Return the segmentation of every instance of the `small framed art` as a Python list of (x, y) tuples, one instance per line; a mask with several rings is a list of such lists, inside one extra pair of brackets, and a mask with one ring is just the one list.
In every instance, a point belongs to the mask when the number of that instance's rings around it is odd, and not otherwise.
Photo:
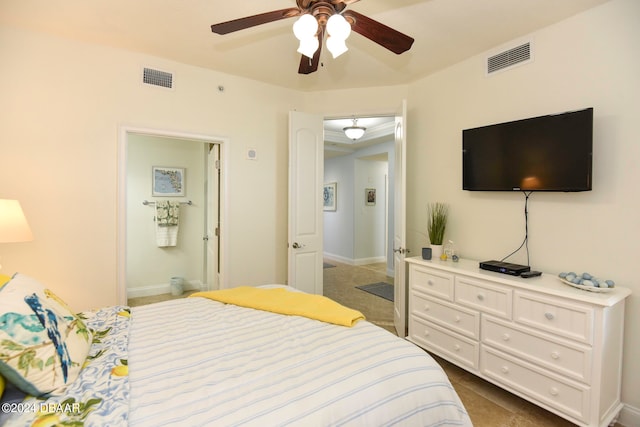
[(173, 167), (164, 167), (154, 166), (152, 173), (152, 196), (159, 196), (178, 197), (185, 196), (185, 168)]
[(324, 184), (323, 197), (324, 202), (323, 203), (323, 211), (336, 211), (337, 187), (337, 182), (330, 183)]
[(365, 204), (368, 206), (374, 206), (376, 203), (376, 189), (374, 188), (366, 188), (365, 191)]

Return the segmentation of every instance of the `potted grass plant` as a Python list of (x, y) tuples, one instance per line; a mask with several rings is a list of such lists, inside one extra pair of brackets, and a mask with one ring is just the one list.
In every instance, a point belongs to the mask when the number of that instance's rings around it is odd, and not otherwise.
[(429, 204), (428, 209), (428, 222), (427, 229), (432, 250), (432, 255), (433, 259), (438, 259), (441, 257), (443, 249), (443, 242), (448, 216), (448, 204), (439, 202)]

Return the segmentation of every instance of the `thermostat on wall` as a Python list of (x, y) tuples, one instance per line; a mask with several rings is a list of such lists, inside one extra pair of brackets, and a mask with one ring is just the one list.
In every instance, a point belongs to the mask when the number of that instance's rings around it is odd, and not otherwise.
[(250, 160), (257, 160), (257, 150), (253, 148), (249, 148), (247, 151), (247, 159)]

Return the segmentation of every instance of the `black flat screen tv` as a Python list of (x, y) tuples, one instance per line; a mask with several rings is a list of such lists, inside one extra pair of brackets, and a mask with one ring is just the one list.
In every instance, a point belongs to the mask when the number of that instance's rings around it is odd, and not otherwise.
[(463, 130), (462, 134), (463, 168), (463, 189), (473, 191), (550, 191), (567, 192), (590, 191), (592, 187), (593, 115), (593, 107), (581, 110), (520, 120)]

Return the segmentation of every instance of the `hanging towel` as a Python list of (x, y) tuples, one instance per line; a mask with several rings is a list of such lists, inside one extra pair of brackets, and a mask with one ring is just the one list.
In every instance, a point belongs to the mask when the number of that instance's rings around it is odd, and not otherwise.
[(180, 203), (172, 201), (156, 201), (156, 239), (158, 247), (167, 247), (176, 246), (177, 242), (179, 219), (179, 213)]

